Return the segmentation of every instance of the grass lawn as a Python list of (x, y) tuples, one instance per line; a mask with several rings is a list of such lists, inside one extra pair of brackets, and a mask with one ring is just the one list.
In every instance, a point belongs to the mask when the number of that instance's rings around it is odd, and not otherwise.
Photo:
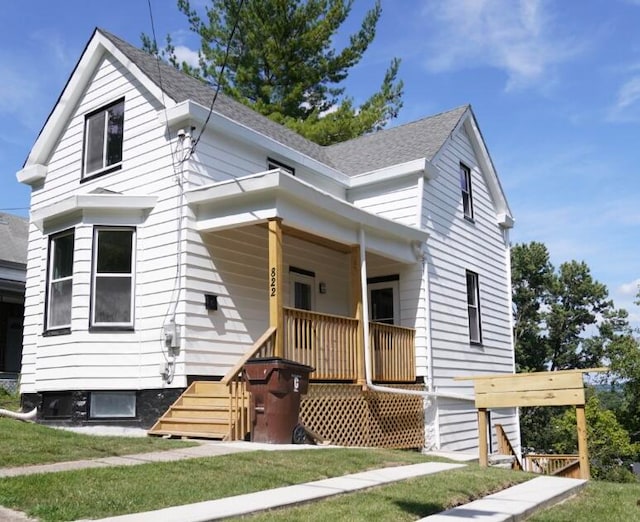
[[(143, 511), (213, 499), (342, 475), (374, 468), (434, 460), (414, 452), (352, 449), (311, 449), (295, 451), (259, 451), (168, 463), (147, 464), (131, 467), (102, 468), (0, 479), (0, 505), (26, 512), (45, 521), (74, 520), (80, 518), (96, 518)], [(444, 500), (433, 501), (433, 492), (444, 488), (443, 498), (448, 497), (445, 505), (462, 502), (526, 479), (528, 475), (502, 470), (482, 470), (470, 465), (465, 471), (445, 472), (432, 477), (404, 482), (400, 485), (383, 487), (361, 495), (378, 495), (382, 504), (395, 506), (391, 519), (395, 519), (395, 513), (402, 512), (405, 520), (417, 519), (419, 514), (437, 511)], [(363, 496), (363, 502), (367, 504), (369, 497)], [(351, 494), (344, 499), (359, 497)], [(327, 514), (324, 520), (335, 515)]]
[(175, 441), (156, 438), (128, 437), (103, 437), (84, 435), (47, 427), (32, 423), (28, 423), (6, 418), (0, 418), (0, 439), (2, 446), (0, 453), (0, 467), (11, 467), (104, 457), (148, 452), (179, 447), (193, 446), (194, 442)]
[(13, 411), (19, 411), (20, 407), (20, 398), (19, 394), (15, 393), (10, 393), (6, 390), (4, 388), (0, 388), (0, 409), (7, 409)]
[(640, 520), (640, 483), (628, 484), (622, 484), (606, 482), (592, 481), (577, 496), (559, 505), (544, 511), (530, 518), (530, 522), (577, 522), (636, 521)]
[(323, 522), (329, 520), (336, 522), (397, 521), (413, 521), (474, 500), (531, 478), (528, 474), (493, 468), (481, 468), (476, 465), (468, 465), (467, 467), (443, 472), (361, 492), (352, 493), (297, 507), (272, 511), (242, 518), (248, 522), (287, 521)]

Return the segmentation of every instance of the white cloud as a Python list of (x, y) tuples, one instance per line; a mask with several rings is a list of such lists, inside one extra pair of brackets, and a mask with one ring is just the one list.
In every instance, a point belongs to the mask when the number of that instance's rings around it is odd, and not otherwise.
[(634, 297), (637, 295), (640, 288), (640, 278), (634, 280), (627, 283), (622, 284), (617, 288), (617, 292), (621, 295), (630, 296)]
[(640, 76), (634, 76), (625, 81), (619, 89), (617, 93), (616, 101), (609, 110), (608, 117), (609, 121), (634, 121), (640, 118)]
[(429, 21), (430, 42), (428, 66), (433, 72), (487, 66), (506, 71), (507, 76), (506, 90), (543, 85), (550, 82), (550, 73), (553, 67), (570, 59), (581, 51), (580, 45), (556, 33), (554, 22), (543, 0), (449, 0), (445, 2), (429, 2), (424, 12)]
[(176, 45), (175, 48), (175, 55), (179, 63), (185, 62), (189, 65), (193, 67), (199, 67), (199, 56), (198, 52), (191, 49), (183, 45)]

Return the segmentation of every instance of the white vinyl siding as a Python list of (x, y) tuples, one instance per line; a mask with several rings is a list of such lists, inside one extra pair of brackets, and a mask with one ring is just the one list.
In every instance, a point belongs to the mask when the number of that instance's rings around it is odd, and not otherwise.
[[(497, 221), (495, 208), (471, 141), (463, 124), (453, 135), (435, 159), (435, 164), (440, 173), (435, 179), (425, 182), (422, 213), (431, 238), (426, 243), (429, 275), (429, 292), (431, 308), (431, 336), (433, 359), (434, 386), (438, 391), (473, 395), (472, 381), (456, 381), (453, 377), (499, 373), (511, 373), (513, 369), (513, 353), (510, 326), (510, 295), (508, 265), (508, 245)], [(477, 421), (473, 402), (442, 400), (437, 402), (442, 448), (469, 452), (477, 451)], [(478, 294), (481, 307), (482, 345), (470, 341), (467, 284), (467, 271), (477, 274), (479, 282)], [(469, 168), (473, 193), (474, 223), (465, 219), (460, 190), (460, 167), (462, 163)], [(510, 410), (511, 416), (503, 422), (510, 435), (515, 436), (516, 417), (514, 410)]]

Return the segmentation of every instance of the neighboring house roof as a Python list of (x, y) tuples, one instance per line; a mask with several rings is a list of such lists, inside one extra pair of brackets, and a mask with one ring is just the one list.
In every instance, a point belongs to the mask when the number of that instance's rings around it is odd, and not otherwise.
[(0, 212), (0, 262), (8, 262), (26, 265), (27, 259), (28, 231), (28, 226), (29, 222), (27, 218)]

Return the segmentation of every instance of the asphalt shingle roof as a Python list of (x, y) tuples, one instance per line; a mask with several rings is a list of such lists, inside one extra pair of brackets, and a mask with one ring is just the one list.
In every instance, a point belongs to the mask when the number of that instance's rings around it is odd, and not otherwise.
[(27, 260), (28, 232), (28, 219), (11, 214), (0, 212), (0, 261), (7, 261), (20, 264), (26, 264)]
[[(421, 158), (433, 159), (457, 124), (468, 106), (464, 106), (410, 123), (370, 134), (345, 142), (327, 147), (318, 145), (225, 95), (220, 92), (215, 105), (216, 112), (263, 134), (297, 151), (349, 175), (354, 175)], [(178, 103), (187, 100), (191, 100), (206, 107), (210, 106), (215, 91), (211, 86), (186, 74), (163, 62), (159, 64), (155, 57), (102, 29), (96, 29), (101, 33), (171, 98)]]

